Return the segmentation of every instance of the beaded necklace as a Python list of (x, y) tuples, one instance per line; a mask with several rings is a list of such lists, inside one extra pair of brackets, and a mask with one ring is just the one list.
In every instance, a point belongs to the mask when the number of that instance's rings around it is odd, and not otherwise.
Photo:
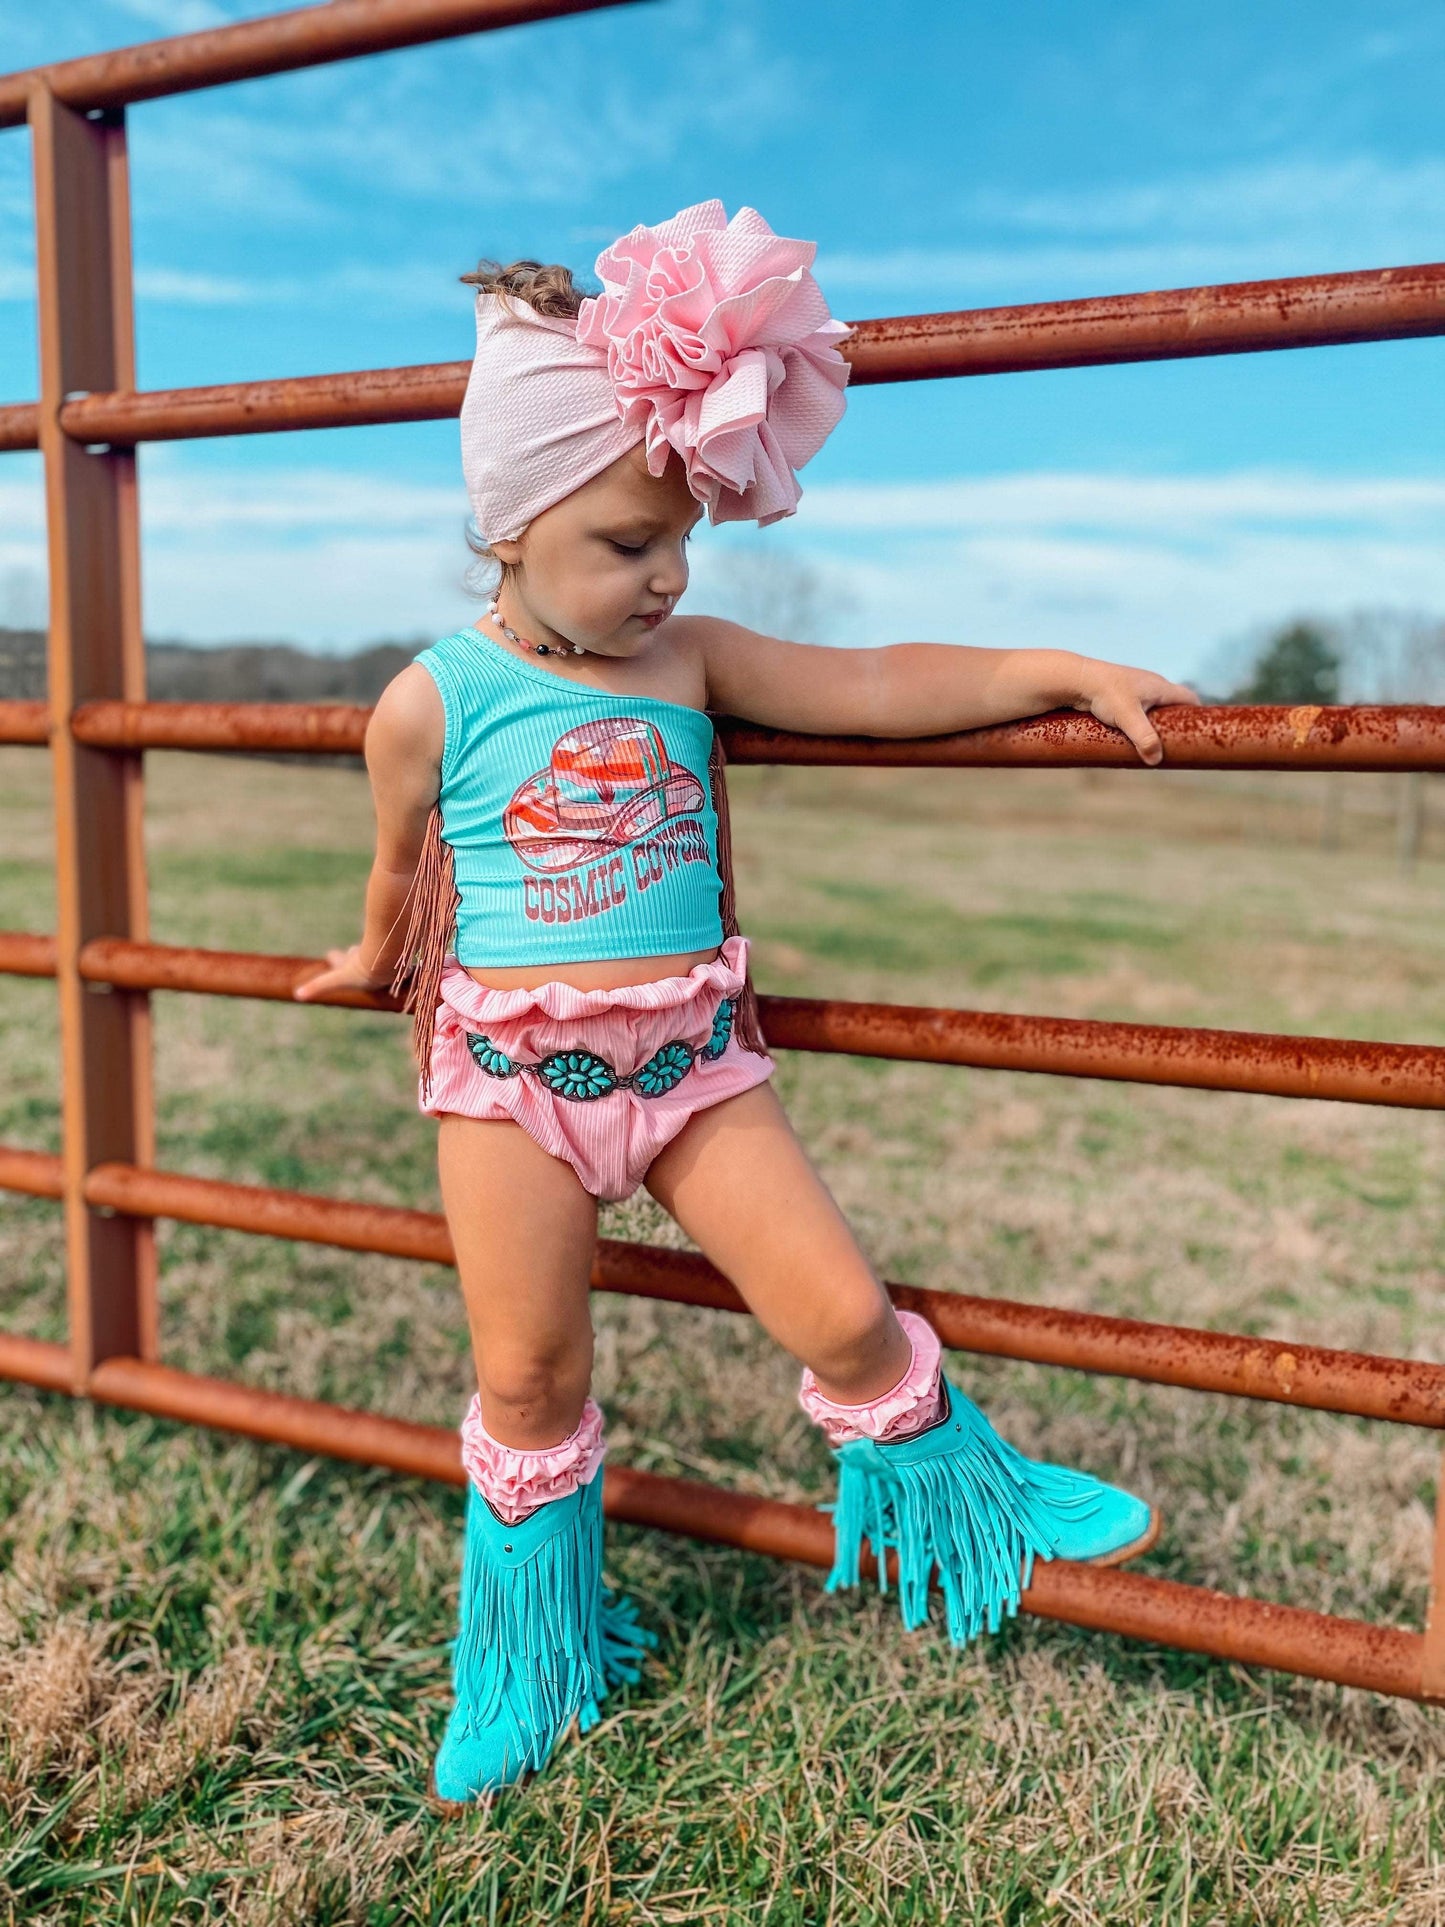
[(565, 650), (546, 643), (535, 643), (521, 636), (500, 617), (498, 600), (494, 599), (487, 606), (487, 612), (510, 641), (543, 656), (551, 654), (580, 656), (590, 653), (579, 645), (570, 644)]

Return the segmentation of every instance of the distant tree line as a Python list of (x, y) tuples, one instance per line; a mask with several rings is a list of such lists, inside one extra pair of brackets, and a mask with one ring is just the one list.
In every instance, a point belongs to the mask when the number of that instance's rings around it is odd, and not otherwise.
[(1208, 694), (1207, 700), (1240, 704), (1445, 703), (1445, 620), (1420, 612), (1379, 607), (1359, 610), (1342, 617), (1298, 617), (1236, 639), (1218, 651), (1202, 677), (1211, 689), (1225, 689), (1227, 694)]
[(1296, 705), (1307, 704), (1330, 705), (1340, 702), (1341, 658), (1318, 626), (1303, 621), (1288, 624), (1261, 648), (1248, 679), (1227, 698), (1235, 704)]
[[(1412, 611), (1367, 608), (1342, 617), (1299, 616), (1248, 633), (1222, 645), (1193, 681), (1208, 702), (1240, 704), (1445, 703), (1445, 620)], [(199, 645), (168, 641), (147, 644), (148, 690), (154, 699), (177, 701), (273, 701), (373, 703), (387, 683), (427, 644), (425, 636), (410, 642), (377, 642), (350, 654), (317, 653), (290, 644), (251, 642)], [(798, 639), (823, 639), (839, 604), (837, 594), (815, 566), (794, 555), (741, 549), (725, 583), (719, 612), (772, 635)], [(43, 698), (45, 691), (45, 638), (41, 629), (0, 626), (0, 698)]]
[[(1237, 680), (1228, 695), (1209, 699), (1239, 704), (1445, 703), (1445, 622), (1421, 613), (1389, 609), (1359, 610), (1344, 618), (1297, 618), (1226, 647), (1216, 658), (1217, 668), (1234, 663)], [(1407, 771), (1394, 777), (1397, 858), (1402, 869), (1412, 871), (1424, 848), (1429, 810), (1425, 775)], [(1332, 777), (1323, 792), (1320, 843), (1326, 849), (1338, 848), (1342, 840), (1345, 793), (1338, 778)]]
[[(386, 685), (427, 643), (423, 639), (413, 643), (377, 643), (351, 654), (318, 654), (288, 644), (247, 643), (201, 646), (173, 642), (149, 643), (146, 651), (148, 695), (161, 701), (241, 701), (374, 703)], [(0, 628), (0, 699), (42, 699), (46, 692), (45, 637), (42, 631)]]
[[(249, 643), (202, 646), (171, 642), (146, 645), (147, 695), (157, 701), (236, 702), (293, 702), (374, 704), (386, 685), (427, 643), (422, 640), (410, 644), (378, 643), (351, 654), (318, 654), (287, 644)], [(46, 696), (45, 636), (41, 631), (0, 628), (0, 699), (41, 700)], [(281, 760), (361, 767), (361, 757), (292, 755)], [(266, 752), (248, 752), (260, 760), (273, 760)]]

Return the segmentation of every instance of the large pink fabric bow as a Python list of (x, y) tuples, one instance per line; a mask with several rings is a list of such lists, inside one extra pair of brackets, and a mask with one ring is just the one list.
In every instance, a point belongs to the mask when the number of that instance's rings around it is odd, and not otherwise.
[(801, 493), (793, 472), (813, 456), (841, 417), (850, 367), (835, 345), (852, 330), (832, 318), (810, 269), (815, 245), (775, 235), (756, 210), (744, 206), (729, 223), (718, 200), (690, 206), (656, 228), (639, 225), (600, 254), (595, 267), (606, 292), (583, 302), (578, 316), (545, 316), (520, 299), (478, 288), (475, 305), (477, 344), (459, 419), (464, 476), (478, 529), (490, 541), (516, 538), (539, 515), (644, 441), (649, 472), (662, 475), (672, 448), (682, 458), (693, 497), (706, 503), (712, 522), (755, 520), (763, 527), (795, 512)]
[(682, 457), (693, 496), (706, 503), (712, 523), (751, 519), (763, 527), (795, 512), (801, 493), (794, 472), (816, 453), (841, 416), (850, 368), (836, 344), (853, 331), (832, 317), (811, 270), (816, 244), (777, 235), (755, 209), (745, 206), (729, 221), (720, 200), (693, 204), (656, 228), (640, 224), (599, 254), (595, 266), (605, 292), (583, 302), (577, 319), (576, 342), (605, 350), (621, 421), (643, 431), (649, 472), (661, 476), (671, 447)]

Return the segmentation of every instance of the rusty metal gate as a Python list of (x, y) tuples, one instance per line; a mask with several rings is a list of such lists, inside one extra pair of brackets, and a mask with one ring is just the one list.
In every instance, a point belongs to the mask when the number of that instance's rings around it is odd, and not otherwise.
[[(48, 702), (0, 702), (0, 742), (50, 748), (54, 774), (58, 932), (0, 934), (0, 972), (58, 980), (63, 1104), (63, 1154), (0, 1146), (0, 1186), (64, 1204), (69, 1344), (0, 1334), (0, 1378), (461, 1485), (457, 1433), (188, 1374), (160, 1362), (154, 1224), (159, 1217), (447, 1264), (453, 1256), (441, 1217), (206, 1179), (155, 1169), (150, 996), (155, 990), (285, 1000), (315, 960), (176, 948), (148, 941), (142, 812), (145, 750), (357, 752), (367, 713), (347, 706), (153, 703), (145, 700), (135, 450), (139, 442), (455, 417), (470, 367), (464, 362), (145, 393), (135, 390), (125, 106), (135, 101), (582, 10), (617, 0), (339, 0), (323, 5), (0, 77), (0, 128), (28, 123), (34, 152), (41, 375), (40, 400), (0, 405), (0, 449), (40, 449), (46, 488), (50, 593)], [(1364, 272), (859, 322), (845, 347), (854, 385), (1296, 348), (1445, 334), (1445, 263)], [(1445, 1107), (1445, 1049), (766, 996), (760, 1012), (773, 1047), (1439, 1110)], [(947, 1347), (1417, 1426), (1445, 1428), (1445, 1366), (890, 1285), (893, 1301), (927, 1315)], [(1025, 1609), (1053, 1619), (1417, 1699), (1445, 1700), (1445, 1514), (1441, 1514), (1427, 1630), (1376, 1625), (1192, 1587), (1131, 1571), (1052, 1562), (1038, 1567)], [(1445, 708), (1388, 707), (1176, 709), (1160, 722), (1170, 768), (1445, 770)], [(803, 764), (1143, 768), (1124, 738), (1072, 713), (950, 736), (890, 741), (798, 735), (718, 720), (732, 761)], [(812, 1510), (610, 1465), (604, 1478), (608, 1516), (823, 1567), (832, 1561), (832, 1521)], [(593, 1287), (739, 1313), (747, 1309), (729, 1283), (699, 1256), (601, 1240)], [(388, 1000), (351, 993), (330, 1001), (377, 1009)]]

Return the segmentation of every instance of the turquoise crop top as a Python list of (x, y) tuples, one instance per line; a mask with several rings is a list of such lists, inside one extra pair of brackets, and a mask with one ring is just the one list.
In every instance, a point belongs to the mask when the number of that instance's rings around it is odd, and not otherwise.
[(663, 955), (713, 948), (722, 943), (716, 816), (708, 783), (713, 726), (706, 712), (657, 698), (617, 694), (563, 682), (560, 676), (532, 665), (471, 626), (443, 638), (416, 657), (437, 683), (446, 716), (440, 799), (443, 837), (452, 850), (458, 893), (456, 956), (463, 965), (486, 967)]

